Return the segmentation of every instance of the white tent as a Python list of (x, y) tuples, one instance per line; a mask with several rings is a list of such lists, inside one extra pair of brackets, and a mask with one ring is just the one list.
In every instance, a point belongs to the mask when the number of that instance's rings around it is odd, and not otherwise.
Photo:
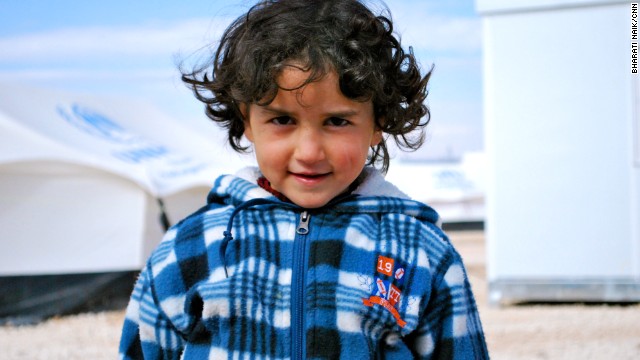
[(405, 162), (393, 160), (386, 178), (397, 186), (413, 199), (421, 201), (430, 205), (438, 212), (444, 223), (479, 223), (484, 221), (485, 211), (484, 178), (485, 163), (483, 153), (466, 153), (460, 161), (426, 162)]
[(0, 85), (0, 276), (83, 273), (134, 270), (142, 267), (149, 252), (161, 238), (164, 229), (159, 219), (161, 214), (158, 199), (163, 200), (169, 220), (173, 223), (204, 205), (207, 193), (215, 177), (222, 172), (233, 172), (244, 162), (223, 147), (224, 139), (215, 133), (215, 125), (211, 123), (212, 133), (204, 136), (145, 103), (120, 99), (63, 93), (49, 90)]

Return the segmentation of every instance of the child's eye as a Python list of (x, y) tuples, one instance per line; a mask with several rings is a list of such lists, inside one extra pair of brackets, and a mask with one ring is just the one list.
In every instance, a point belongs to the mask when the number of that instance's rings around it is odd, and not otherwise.
[(349, 121), (338, 117), (332, 117), (328, 119), (327, 120), (326, 122), (328, 125), (340, 127), (345, 126), (349, 124)]
[(291, 117), (287, 116), (279, 116), (272, 119), (271, 122), (277, 125), (288, 125), (293, 124), (293, 120)]

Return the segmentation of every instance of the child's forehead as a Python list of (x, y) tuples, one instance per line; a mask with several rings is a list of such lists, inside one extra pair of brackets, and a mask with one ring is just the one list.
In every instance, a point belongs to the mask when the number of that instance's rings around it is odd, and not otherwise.
[(312, 69), (298, 62), (290, 62), (284, 65), (276, 76), (275, 80), (279, 88), (283, 90), (287, 90), (298, 91), (303, 89), (308, 84), (320, 81), (330, 82), (335, 84), (335, 89), (339, 91), (338, 76), (337, 72), (332, 68), (317, 70)]

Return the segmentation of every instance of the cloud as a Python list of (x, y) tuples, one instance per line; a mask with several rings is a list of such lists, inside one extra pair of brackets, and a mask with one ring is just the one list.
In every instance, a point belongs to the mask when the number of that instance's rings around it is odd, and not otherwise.
[(79, 81), (109, 81), (136, 80), (153, 81), (157, 80), (164, 81), (176, 77), (177, 73), (177, 69), (161, 69), (139, 70), (135, 69), (129, 70), (107, 70), (101, 69), (100, 71), (76, 69), (64, 69), (47, 68), (43, 69), (0, 70), (0, 80), (11, 81), (25, 80), (32, 81), (47, 81), (56, 80)]
[(163, 26), (92, 27), (71, 28), (0, 38), (0, 63), (41, 63), (45, 64), (50, 62), (71, 59), (95, 59), (128, 57), (147, 58), (158, 56), (169, 56), (173, 53), (180, 51), (189, 53), (203, 47), (209, 40), (217, 38), (226, 24), (225, 19), (192, 19), (190, 20)]

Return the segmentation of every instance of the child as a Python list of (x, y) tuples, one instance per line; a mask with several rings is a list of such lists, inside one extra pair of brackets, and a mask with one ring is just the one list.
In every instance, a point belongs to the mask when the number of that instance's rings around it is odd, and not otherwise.
[(422, 130), (430, 118), (424, 102), (430, 72), (422, 76), (412, 53), (405, 53), (393, 33), (389, 17), (376, 16), (357, 0), (273, 0), (260, 2), (226, 29), (211, 65), (182, 76), (206, 107), (208, 117), (226, 127), (231, 145), (240, 152), (248, 148), (241, 143), (243, 135), (250, 141), (259, 166), (216, 179), (207, 205), (169, 230), (138, 278), (126, 315), (120, 349), (120, 358), (213, 359), (486, 359), (488, 355), (477, 310), (461, 259), (440, 229), (438, 216), (429, 206), (413, 201), (384, 179), (374, 165), (381, 164), (382, 173), (390, 166), (386, 142), (391, 136), (402, 148), (417, 149), (422, 143)]

